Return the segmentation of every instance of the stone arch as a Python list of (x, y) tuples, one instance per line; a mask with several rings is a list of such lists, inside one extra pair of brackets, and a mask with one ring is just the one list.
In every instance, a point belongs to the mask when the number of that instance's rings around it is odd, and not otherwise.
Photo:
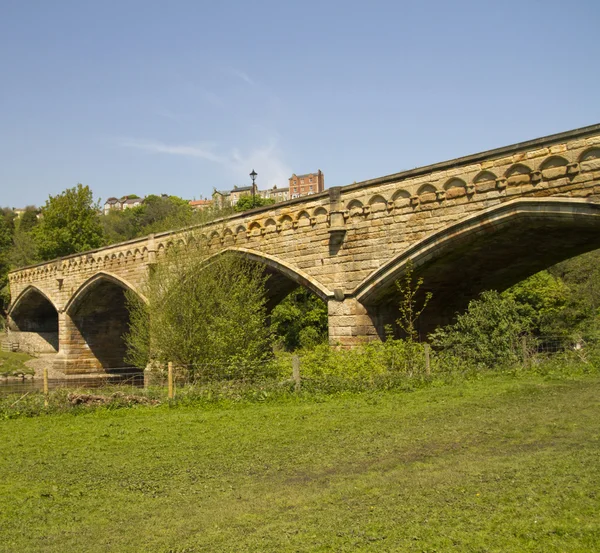
[(392, 201), (401, 200), (410, 200), (410, 193), (407, 191), (403, 189), (398, 189), (400, 190), (396, 190), (392, 196)]
[(431, 194), (431, 193), (435, 194), (437, 191), (436, 187), (429, 183), (424, 183), (426, 184), (421, 185), (417, 191), (417, 195), (420, 196), (426, 194)]
[(462, 189), (466, 189), (466, 183), (462, 179), (454, 177), (454, 178), (449, 179), (444, 185), (443, 189), (446, 191), (456, 188)]
[(381, 195), (377, 194), (369, 198), (368, 205), (372, 206), (376, 204), (387, 204), (387, 200)]
[(8, 314), (8, 330), (16, 336), (20, 351), (33, 351), (40, 353), (55, 353), (59, 347), (59, 331), (58, 309), (47, 293), (38, 287), (30, 284), (22, 291), (11, 305)]
[(310, 216), (308, 212), (303, 210), (297, 216), (298, 227), (306, 226), (310, 225)]
[(247, 229), (246, 228), (244, 225), (238, 225), (236, 228), (235, 233), (236, 235), (240, 233), (245, 233)]
[(347, 205), (347, 210), (360, 209), (362, 212), (363, 204), (360, 200), (356, 199), (352, 199)]
[(595, 148), (591, 148), (583, 152), (579, 159), (579, 164), (582, 171), (596, 171), (600, 169), (600, 148), (596, 147)]
[(279, 223), (281, 226), (282, 230), (288, 229), (293, 227), (293, 221), (291, 216), (287, 214), (285, 214), (279, 218)]
[(531, 173), (531, 168), (526, 165), (522, 163), (517, 163), (510, 166), (505, 173), (505, 177), (509, 178), (518, 175), (527, 175)]
[(493, 172), (487, 170), (483, 170), (476, 175), (473, 180), (473, 184), (478, 184), (484, 182), (492, 181), (496, 181), (497, 177)]
[(386, 322), (386, 306), (396, 305), (394, 282), (404, 274), (410, 262), (414, 268), (416, 278), (422, 277), (424, 281), (422, 292), (433, 291), (433, 296), (428, 309), (428, 318), (434, 325), (449, 323), (455, 313), (465, 308), (469, 300), (488, 289), (503, 290), (531, 275), (562, 260), (600, 247), (600, 206), (582, 199), (564, 198), (520, 198), (487, 209), (433, 233), (392, 258), (360, 283), (352, 293), (362, 305), (373, 305), (380, 321)]
[(230, 228), (226, 228), (223, 232), (222, 237), (223, 243), (228, 245), (233, 243), (234, 239), (232, 230)]
[(554, 168), (563, 167), (568, 165), (568, 161), (564, 158), (560, 156), (552, 156), (547, 158), (542, 162), (540, 166), (540, 170), (544, 170)]
[(64, 353), (70, 364), (65, 368), (66, 372), (95, 372), (99, 370), (114, 370), (126, 368), (125, 358), (126, 348), (123, 336), (128, 332), (130, 322), (125, 293), (129, 289), (142, 301), (147, 303), (147, 299), (128, 281), (112, 273), (101, 272), (86, 280), (71, 297), (65, 307), (65, 334), (69, 336), (69, 341), (65, 344)]
[(261, 227), (260, 223), (257, 221), (253, 221), (249, 224), (248, 229), (251, 233), (252, 232), (260, 231)]
[(589, 161), (593, 160), (600, 159), (600, 148), (596, 147), (594, 147), (584, 151), (580, 156), (579, 159), (580, 162)]
[(266, 233), (272, 233), (276, 232), (277, 228), (277, 224), (275, 220), (272, 218), (268, 218), (265, 222), (264, 226), (265, 232)]
[(206, 262), (208, 263), (216, 256), (227, 254), (237, 255), (243, 258), (257, 263), (265, 267), (265, 270), (269, 276), (268, 289), (268, 305), (271, 309), (291, 291), (298, 286), (302, 286), (308, 289), (323, 301), (327, 301), (333, 298), (333, 293), (329, 289), (314, 278), (298, 268), (277, 257), (253, 250), (245, 248), (234, 247), (225, 249), (211, 256)]

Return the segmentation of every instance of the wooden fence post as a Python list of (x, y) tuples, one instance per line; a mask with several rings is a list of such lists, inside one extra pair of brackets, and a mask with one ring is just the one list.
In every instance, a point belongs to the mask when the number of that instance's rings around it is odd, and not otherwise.
[(43, 367), (43, 382), (44, 404), (46, 408), (47, 408), (49, 404), (48, 398), (49, 394), (48, 377), (48, 371), (47, 367)]
[(524, 366), (527, 368), (529, 367), (529, 356), (527, 344), (527, 338), (524, 334), (521, 338), (521, 342), (523, 361)]
[(430, 345), (426, 343), (424, 345), (425, 369), (425, 371), (427, 376), (430, 376)]
[(168, 362), (168, 399), (173, 399), (174, 397), (173, 374), (173, 366), (172, 362)]
[(295, 383), (295, 391), (297, 394), (300, 390), (301, 383), (300, 372), (300, 360), (298, 355), (292, 355), (292, 363), (293, 379)]

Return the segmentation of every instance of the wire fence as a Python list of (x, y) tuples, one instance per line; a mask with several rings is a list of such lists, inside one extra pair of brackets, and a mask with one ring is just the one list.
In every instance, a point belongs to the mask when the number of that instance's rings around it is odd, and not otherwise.
[[(492, 340), (460, 343), (445, 347), (433, 347), (428, 344), (410, 344), (400, 341), (380, 344), (370, 350), (338, 352), (332, 350), (327, 354), (306, 352), (302, 355), (288, 355), (273, 361), (258, 362), (253, 364), (217, 363), (182, 365), (171, 363), (142, 370), (131, 367), (118, 367), (92, 373), (62, 375), (51, 369), (51, 361), (33, 374), (0, 375), (0, 398), (11, 395), (22, 396), (43, 394), (47, 397), (54, 392), (61, 391), (72, 404), (102, 402), (106, 396), (121, 398), (144, 396), (166, 400), (175, 398), (177, 394), (189, 389), (214, 386), (229, 387), (252, 385), (268, 380), (274, 385), (285, 385), (292, 391), (298, 392), (306, 385), (314, 387), (323, 383), (325, 377), (334, 375), (338, 379), (361, 377), (372, 382), (378, 377), (396, 375), (406, 378), (429, 378), (443, 372), (454, 370), (458, 362), (471, 367), (483, 366), (481, 359), (489, 358), (502, 359), (505, 365), (534, 368), (550, 361), (560, 363), (566, 361), (587, 365), (600, 363), (600, 344), (568, 336), (520, 336), (509, 343)], [(330, 365), (339, 364), (334, 371)]]

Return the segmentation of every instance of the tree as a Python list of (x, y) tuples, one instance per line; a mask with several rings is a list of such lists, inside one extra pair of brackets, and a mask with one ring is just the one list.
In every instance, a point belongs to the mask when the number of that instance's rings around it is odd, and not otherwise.
[(271, 327), (275, 335), (286, 350), (291, 351), (301, 347), (308, 348), (327, 341), (328, 329), (328, 317), (326, 304), (319, 298), (304, 288), (299, 287), (291, 293), (273, 309), (271, 316)]
[(92, 192), (89, 187), (79, 184), (75, 187), (70, 188), (56, 196), (50, 196), (41, 210), (40, 222), (32, 231), (36, 240), (41, 260), (47, 260), (100, 247), (105, 242), (99, 218), (99, 204), (94, 204)]
[(275, 200), (270, 198), (265, 198), (261, 196), (244, 195), (239, 198), (233, 209), (237, 212), (241, 212), (256, 208), (275, 204)]
[(24, 213), (20, 217), (18, 225), (18, 230), (24, 232), (30, 232), (38, 223), (38, 210), (33, 206), (27, 206)]
[(409, 259), (404, 275), (394, 283), (399, 293), (400, 297), (399, 309), (400, 315), (396, 323), (406, 335), (409, 341), (416, 341), (418, 338), (418, 333), (416, 329), (416, 323), (430, 301), (432, 296), (432, 292), (426, 292), (423, 298), (419, 302), (419, 297), (418, 293), (423, 284), (423, 278), (421, 277), (414, 279), (414, 269), (412, 261)]
[(548, 334), (556, 331), (556, 321), (560, 319), (565, 308), (569, 291), (564, 282), (547, 271), (541, 271), (518, 283), (502, 293), (503, 297), (513, 299), (524, 321), (528, 321), (531, 330), (539, 334)]
[(10, 296), (8, 288), (8, 272), (10, 267), (9, 262), (9, 250), (11, 246), (14, 232), (14, 215), (11, 209), (5, 208), (0, 211), (0, 315), (3, 317), (10, 300)]
[(266, 323), (265, 277), (262, 268), (255, 264), (226, 254), (208, 259), (202, 248), (190, 249), (172, 248), (153, 270), (144, 292), (148, 305), (129, 295), (129, 307), (131, 315), (131, 327), (126, 339), (128, 347), (128, 361), (137, 366), (145, 366), (148, 362), (164, 364), (170, 360), (194, 377), (215, 378), (239, 378), (254, 377), (264, 372), (265, 362), (271, 355), (271, 333)]
[(515, 300), (509, 296), (504, 297), (496, 291), (484, 291), (477, 300), (470, 301), (466, 313), (456, 315), (456, 323), (438, 329), (428, 336), (432, 344), (478, 366), (489, 368), (495, 368), (513, 363), (520, 359), (521, 349), (520, 337), (530, 330), (530, 321), (523, 317)]

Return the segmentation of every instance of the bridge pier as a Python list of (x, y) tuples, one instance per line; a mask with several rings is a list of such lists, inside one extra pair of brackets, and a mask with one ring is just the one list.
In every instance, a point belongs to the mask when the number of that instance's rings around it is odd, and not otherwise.
[(330, 345), (335, 346), (340, 346), (344, 348), (349, 348), (372, 341), (381, 339), (381, 329), (378, 323), (378, 317), (372, 313), (363, 305), (354, 298), (348, 297), (341, 300), (332, 299), (328, 301), (328, 319), (329, 341)]

